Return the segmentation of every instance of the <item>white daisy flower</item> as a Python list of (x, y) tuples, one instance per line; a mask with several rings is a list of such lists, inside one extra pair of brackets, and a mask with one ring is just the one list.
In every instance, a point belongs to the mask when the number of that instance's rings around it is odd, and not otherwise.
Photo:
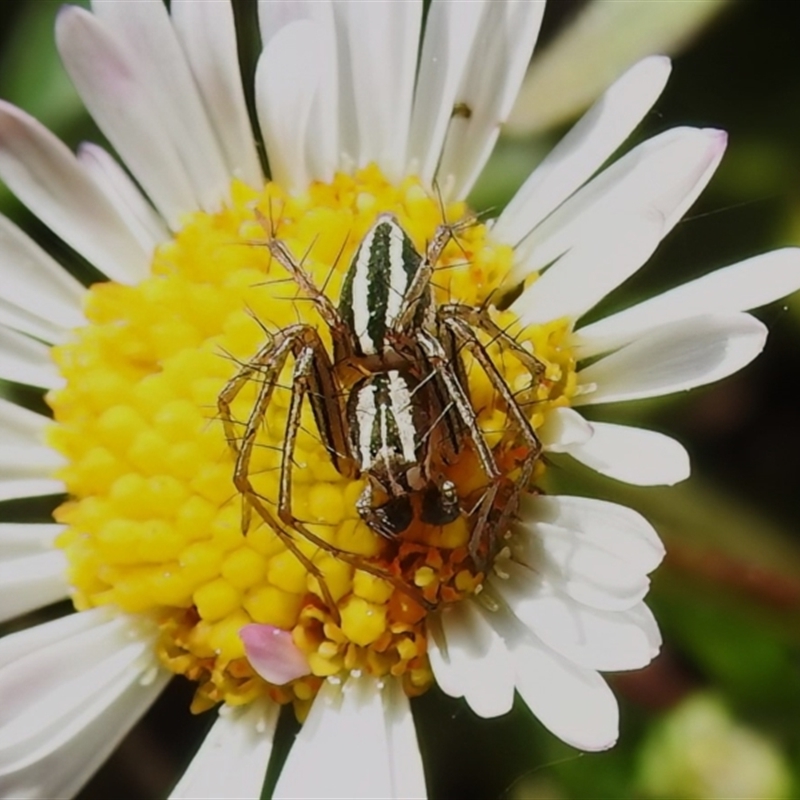
[[(275, 797), (423, 797), (424, 777), (408, 698), (436, 683), (486, 718), (509, 711), (515, 690), (547, 728), (579, 749), (607, 749), (617, 740), (617, 704), (599, 672), (641, 668), (659, 652), (659, 631), (642, 598), (664, 550), (650, 524), (628, 508), (587, 498), (537, 495), (534, 487), (545, 466), (535, 447), (566, 454), (612, 477), (638, 484), (671, 484), (688, 477), (688, 457), (679, 443), (653, 431), (585, 421), (577, 407), (678, 392), (724, 377), (747, 364), (764, 347), (765, 327), (746, 312), (800, 287), (799, 252), (786, 250), (747, 260), (589, 325), (581, 317), (641, 266), (701, 192), (722, 157), (726, 137), (719, 131), (677, 128), (657, 136), (601, 169), (656, 101), (671, 69), (666, 58), (646, 58), (623, 75), (546, 158), (495, 222), (476, 223), (464, 200), (487, 161), (530, 60), (544, 2), (432, 2), (422, 35), (422, 3), (259, 2), (262, 51), (254, 84), (258, 125), (271, 172), (265, 178), (245, 102), (228, 2), (95, 1), (91, 11), (65, 7), (55, 31), (63, 62), (90, 112), (124, 164), (93, 144), (73, 153), (19, 108), (0, 104), (0, 178), (52, 232), (109, 279), (86, 289), (9, 220), (0, 221), (0, 378), (45, 389), (54, 420), (1, 401), (0, 499), (67, 494), (52, 524), (0, 525), (0, 607), (6, 619), (71, 596), (79, 612), (0, 640), (0, 786), (5, 797), (67, 797), (76, 793), (176, 672), (197, 682), (194, 711), (222, 704), (219, 719), (171, 797), (257, 797), (261, 792), (280, 705), (291, 705), (304, 724), (278, 780)], [(459, 375), (432, 397), (442, 410), (422, 438), (410, 420), (397, 434), (413, 452), (426, 452), (416, 472), (438, 469), (433, 525), (417, 484), (397, 496), (413, 512), (407, 526), (366, 498), (355, 445), (342, 442), (389, 407), (358, 393), (346, 362), (329, 365), (333, 337), (308, 284), (319, 286), (341, 316), (378, 318), (368, 292), (386, 289), (383, 322), (391, 316), (387, 284), (361, 281), (374, 260), (381, 223), (391, 233), (382, 265), (415, 264), (444, 221), (456, 231), (435, 261), (431, 283), (436, 309), (459, 303), (470, 353), (450, 348), (452, 367), (400, 364), (423, 382)], [(398, 371), (354, 359), (374, 387), (382, 380), (396, 399), (413, 384)], [(281, 363), (275, 346), (301, 328), (312, 349)], [(312, 388), (300, 418), (288, 416), (304, 380)], [(330, 386), (359, 400), (355, 412), (338, 415), (339, 401)], [(428, 410), (412, 400), (392, 411), (394, 422)], [(361, 342), (377, 335), (353, 321), (346, 333)], [(375, 533), (379, 511), (401, 531)]]

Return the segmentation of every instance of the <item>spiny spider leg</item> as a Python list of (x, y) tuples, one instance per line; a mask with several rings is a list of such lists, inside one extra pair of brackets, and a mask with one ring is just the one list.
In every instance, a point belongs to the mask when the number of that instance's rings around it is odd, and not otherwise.
[(495, 501), (503, 476), (477, 422), (477, 417), (464, 389), (451, 369), (446, 353), (440, 342), (432, 335), (420, 330), (418, 334), (418, 342), (431, 366), (440, 376), (460, 418), (469, 435), (481, 466), (489, 481), (489, 485), (480, 502), (480, 509), (470, 541), (470, 555), (479, 564), (477, 548)]
[[(505, 379), (499, 371), (472, 327), (465, 320), (455, 316), (442, 318), (442, 323), (451, 330), (459, 341), (468, 348), (506, 404), (507, 411), (516, 421), (520, 434), (525, 441), (529, 449), (524, 459), (519, 476), (514, 483), (514, 490), (505, 502), (500, 516), (493, 528), (502, 531), (516, 510), (521, 492), (529, 485), (536, 462), (542, 451), (542, 446), (528, 418), (522, 411)], [(523, 349), (509, 336), (494, 326), (508, 341), (513, 342), (515, 354), (521, 359), (522, 354), (531, 359), (541, 368), (541, 363)], [(479, 533), (476, 528), (470, 545), (472, 549), (477, 547)]]
[(462, 304), (452, 303), (443, 305), (437, 309), (437, 316), (440, 323), (448, 318), (454, 318), (462, 320), (474, 329), (480, 329), (490, 336), (491, 340), (490, 344), (496, 343), (504, 350), (513, 354), (531, 374), (534, 383), (538, 382), (544, 376), (545, 366), (537, 357), (523, 348), (506, 330), (501, 329), (484, 311)]
[[(263, 421), (274, 390), (277, 379), (289, 353), (296, 352), (310, 339), (317, 342), (324, 353), (324, 348), (315, 330), (305, 325), (289, 326), (277, 334), (274, 341), (262, 348), (250, 364), (246, 365), (226, 385), (219, 397), (218, 404), (229, 445), (237, 455), (233, 478), (234, 485), (243, 497), (245, 506), (251, 507), (276, 534), (284, 545), (317, 580), (326, 603), (334, 616), (338, 616), (337, 608), (321, 571), (302, 551), (264, 503), (252, 485), (250, 478), (250, 461), (258, 430)], [(249, 377), (256, 371), (266, 372), (258, 392), (258, 396), (247, 422), (243, 436), (237, 441), (233, 427), (230, 405)], [(286, 459), (285, 448), (281, 458)]]
[(416, 318), (418, 304), (430, 297), (431, 280), (434, 268), (441, 255), (453, 234), (453, 226), (447, 225), (440, 225), (436, 230), (433, 237), (428, 245), (425, 255), (416, 272), (412, 281), (405, 290), (402, 302), (398, 311), (393, 328), (394, 336), (410, 335), (418, 325)]
[(320, 314), (336, 340), (348, 341), (349, 337), (349, 332), (338, 311), (329, 298), (316, 285), (308, 273), (294, 257), (284, 242), (274, 237), (271, 224), (257, 208), (254, 215), (269, 236), (267, 247), (272, 257), (285, 268), (295, 282), (317, 306)]

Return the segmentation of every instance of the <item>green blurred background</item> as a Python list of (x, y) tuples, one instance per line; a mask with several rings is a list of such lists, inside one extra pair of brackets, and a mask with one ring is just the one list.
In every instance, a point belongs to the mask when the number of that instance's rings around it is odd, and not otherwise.
[[(662, 654), (646, 671), (609, 677), (621, 704), (621, 738), (615, 750), (599, 754), (579, 754), (547, 733), (521, 703), (506, 718), (480, 720), (463, 704), (434, 691), (413, 702), (432, 798), (799, 798), (800, 792), (800, 431), (796, 370), (800, 371), (800, 302), (791, 299), (756, 313), (771, 329), (766, 351), (754, 365), (717, 385), (679, 396), (597, 410), (597, 419), (631, 422), (670, 433), (687, 445), (693, 460), (693, 478), (672, 489), (629, 488), (558, 461), (549, 472), (549, 490), (608, 498), (638, 508), (654, 523), (668, 545), (668, 558), (655, 576), (650, 599), (666, 640)], [(711, 185), (645, 268), (604, 304), (605, 311), (758, 253), (800, 241), (800, 3), (748, 0), (551, 0), (525, 97), (473, 198), (477, 208), (502, 207), (586, 100), (575, 90), (619, 72), (635, 53), (670, 51), (675, 55), (673, 77), (662, 98), (626, 147), (667, 128), (684, 124), (725, 128), (730, 134), (728, 152)], [(33, 113), (73, 146), (85, 138), (102, 141), (61, 71), (51, 33), (59, 3), (48, 0), (6, 0), (0, 24), (0, 95)], [(135, 799), (165, 797), (213, 720), (213, 714), (193, 718), (187, 711), (193, 688), (177, 679), (81, 795), (82, 800), (112, 796)], [(0, 208), (60, 256), (65, 248), (1, 188)], [(45, 519), (48, 510), (36, 502), (2, 503), (3, 519)], [(28, 406), (44, 409), (39, 395), (6, 385), (1, 390)], [(252, 32), (254, 3), (235, 0), (241, 30)], [(255, 48), (252, 35), (242, 44), (243, 71), (252, 72)], [(281, 748), (285, 750), (296, 727), (288, 717), (282, 719)], [(84, 264), (74, 267), (87, 282), (94, 277)]]

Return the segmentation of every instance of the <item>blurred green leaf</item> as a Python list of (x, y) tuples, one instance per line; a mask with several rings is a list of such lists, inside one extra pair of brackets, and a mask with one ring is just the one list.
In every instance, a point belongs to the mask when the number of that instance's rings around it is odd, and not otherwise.
[(535, 56), (513, 111), (505, 127), (506, 132), (518, 135), (541, 131), (568, 121), (586, 108), (628, 67), (649, 54), (675, 54), (688, 44), (692, 37), (728, 4), (727, 0), (591, 0), (544, 50)]
[[(57, 131), (72, 122), (85, 111), (62, 65), (54, 43), (54, 28), (56, 15), (63, 4), (58, 0), (39, 0), (24, 4), (0, 61), (0, 96), (27, 111), (53, 130)], [(89, 7), (89, 0), (79, 0), (73, 4)]]

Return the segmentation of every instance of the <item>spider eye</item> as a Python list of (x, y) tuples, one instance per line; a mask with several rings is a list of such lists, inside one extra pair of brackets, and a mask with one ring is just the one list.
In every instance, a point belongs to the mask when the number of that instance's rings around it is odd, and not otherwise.
[(374, 511), (380, 519), (380, 523), (385, 532), (393, 536), (399, 535), (409, 527), (413, 519), (413, 511), (410, 496), (406, 494), (391, 499), (380, 507)]
[(432, 485), (424, 494), (422, 501), (421, 520), (427, 524), (440, 526), (452, 522), (458, 518), (461, 513), (458, 498), (455, 491), (455, 487), (450, 481), (446, 481), (441, 488)]

